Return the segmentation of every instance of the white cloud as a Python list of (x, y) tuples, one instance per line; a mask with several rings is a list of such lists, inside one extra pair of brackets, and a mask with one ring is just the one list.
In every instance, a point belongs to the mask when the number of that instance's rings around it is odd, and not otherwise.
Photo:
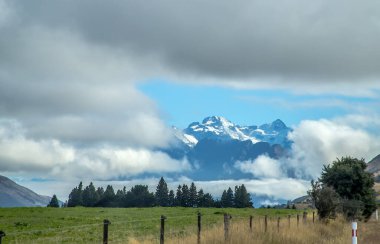
[(30, 174), (37, 176), (50, 177), (56, 179), (108, 179), (134, 176), (145, 173), (157, 173), (180, 172), (191, 170), (191, 166), (185, 158), (181, 160), (174, 160), (164, 153), (141, 148), (106, 146), (106, 145), (89, 148), (75, 148), (59, 141), (54, 139), (48, 140), (36, 140), (25, 137), (20, 125), (12, 121), (3, 121), (0, 125), (0, 172), (19, 172), (25, 175)]
[(252, 161), (247, 161), (241, 162), (239, 161), (234, 164), (234, 167), (245, 173), (249, 173), (258, 178), (280, 178), (284, 176), (283, 171), (282, 173), (280, 162), (265, 155), (261, 155)]
[[(367, 131), (358, 127), (357, 121), (342, 119), (330, 120), (322, 119), (316, 121), (306, 120), (301, 122), (289, 135), (289, 139), (294, 141), (292, 148), (292, 156), (286, 162), (290, 168), (293, 168), (298, 177), (311, 177), (315, 178), (319, 176), (324, 164), (328, 164), (337, 158), (345, 156), (350, 156), (370, 160), (379, 153), (380, 143), (379, 137), (375, 134), (371, 134)], [(359, 120), (363, 124), (363, 120)]]
[(229, 187), (233, 188), (234, 186), (244, 184), (246, 187), (248, 192), (257, 195), (274, 197), (276, 199), (293, 199), (300, 196), (306, 195), (307, 191), (310, 187), (310, 182), (306, 180), (287, 178), (275, 179), (268, 178), (264, 179), (255, 180), (249, 179), (232, 180), (202, 181), (196, 181), (195, 184), (199, 187), (203, 188), (205, 192), (209, 192), (216, 196), (220, 197), (223, 191)]

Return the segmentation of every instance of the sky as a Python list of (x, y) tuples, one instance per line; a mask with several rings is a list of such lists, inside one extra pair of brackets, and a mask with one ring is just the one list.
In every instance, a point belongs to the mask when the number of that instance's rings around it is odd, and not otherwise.
[[(306, 192), (307, 188), (302, 176), (309, 175), (316, 177), (322, 165), (348, 153), (369, 160), (380, 153), (379, 137), (380, 121), (380, 3), (376, 1), (328, 0), (305, 1), (301, 0), (207, 1), (162, 0), (154, 1), (105, 1), (95, 0), (40, 1), (0, 0), (0, 174), (9, 177), (41, 194), (51, 195), (55, 193), (63, 199), (80, 180), (108, 183), (123, 178), (152, 185), (158, 178), (140, 178), (143, 173), (164, 174), (173, 172), (184, 174), (182, 178), (168, 179), (172, 185), (186, 180), (186, 171), (192, 167), (186, 159), (175, 160), (153, 148), (171, 146), (171, 125), (184, 128), (193, 121), (200, 121), (206, 116), (221, 115), (238, 124), (257, 125), (281, 119), (294, 130), (289, 137), (294, 141), (292, 158), (285, 162), (274, 162), (265, 157), (253, 162), (241, 162), (245, 169), (271, 166), (280, 169), (288, 165), (299, 169), (299, 179), (286, 178), (279, 170), (277, 175), (263, 174), (260, 182), (244, 179), (252, 193), (257, 193), (258, 185), (268, 186), (267, 192), (275, 196), (285, 191), (280, 186), (290, 181), (298, 185), (285, 190), (291, 198)], [(215, 184), (226, 186), (231, 185), (233, 181), (219, 182), (199, 182), (206, 189), (213, 190)]]

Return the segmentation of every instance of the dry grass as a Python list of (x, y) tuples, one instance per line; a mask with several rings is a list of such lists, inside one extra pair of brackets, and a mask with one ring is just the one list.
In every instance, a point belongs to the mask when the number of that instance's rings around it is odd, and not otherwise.
[[(287, 219), (281, 219), (279, 230), (277, 226), (277, 219), (273, 219), (268, 222), (267, 233), (264, 229), (264, 221), (261, 217), (260, 219), (254, 219), (252, 232), (249, 227), (248, 219), (232, 219), (230, 226), (229, 236), (227, 241), (225, 241), (224, 230), (222, 223), (206, 228), (201, 235), (201, 243), (213, 244), (224, 243), (236, 243), (240, 244), (249, 243), (256, 243), (261, 244), (276, 243), (281, 244), (285, 243), (300, 244), (327, 243), (342, 244), (351, 242), (351, 224), (342, 219), (338, 219), (331, 221), (327, 224), (319, 222), (312, 223), (312, 220), (304, 224), (301, 219), (298, 226), (295, 218), (291, 219), (290, 226)], [(359, 233), (358, 242), (367, 244), (379, 243), (380, 235), (378, 231), (380, 226), (380, 222), (371, 221), (367, 223), (359, 223), (358, 233)], [(165, 243), (174, 244), (197, 243), (197, 235), (195, 230), (189, 230), (188, 234), (180, 233), (169, 233), (165, 239)], [(154, 239), (150, 238), (143, 240), (129, 239), (129, 243), (158, 243), (158, 236)]]

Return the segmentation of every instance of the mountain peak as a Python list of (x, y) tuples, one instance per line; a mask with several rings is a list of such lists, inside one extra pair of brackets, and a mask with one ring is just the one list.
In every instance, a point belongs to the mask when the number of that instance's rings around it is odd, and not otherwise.
[[(199, 141), (203, 139), (207, 139), (227, 141), (233, 140), (246, 141), (250, 141), (254, 144), (261, 141), (270, 143), (271, 144), (287, 144), (287, 135), (290, 130), (285, 124), (284, 122), (279, 119), (276, 120), (271, 123), (265, 124), (259, 127), (255, 126), (241, 126), (233, 123), (224, 117), (218, 116), (210, 116), (203, 119), (202, 123), (196, 122), (191, 123), (187, 128), (182, 131), (184, 136), (190, 137), (193, 146)], [(187, 144), (189, 144), (188, 140), (183, 139), (183, 136), (176, 136)]]
[(202, 122), (203, 125), (209, 125), (226, 126), (234, 126), (234, 124), (225, 118), (220, 116), (209, 116), (211, 117), (206, 117)]
[(287, 128), (287, 127), (283, 121), (279, 119), (277, 119), (271, 123), (272, 128), (276, 130)]

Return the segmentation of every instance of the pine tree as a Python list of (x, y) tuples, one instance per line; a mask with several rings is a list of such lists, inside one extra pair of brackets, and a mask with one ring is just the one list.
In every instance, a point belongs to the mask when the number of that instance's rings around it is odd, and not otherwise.
[(52, 198), (51, 199), (51, 200), (47, 206), (48, 207), (60, 208), (59, 207), (59, 202), (55, 194), (54, 194)]
[(87, 207), (92, 207), (99, 201), (99, 197), (92, 182), (83, 190), (82, 199), (83, 197), (83, 205)]
[(234, 206), (237, 208), (253, 207), (251, 206), (253, 205), (250, 198), (250, 194), (247, 191), (243, 183), (241, 186), (235, 186), (234, 202)]
[(206, 193), (203, 198), (203, 203), (204, 207), (214, 207), (215, 203), (215, 202), (211, 194), (210, 193)]
[(167, 183), (165, 181), (163, 177), (162, 176), (157, 186), (155, 195), (156, 203), (159, 206), (164, 206), (164, 207), (169, 205), (169, 199)]
[(169, 204), (170, 208), (171, 207), (175, 206), (175, 197), (174, 192), (175, 191), (171, 190), (170, 189), (168, 198)]
[(181, 206), (186, 207), (188, 207), (190, 204), (190, 194), (189, 187), (185, 184), (183, 184), (182, 187), (182, 193)]
[(189, 206), (193, 207), (197, 205), (197, 190), (195, 185), (194, 182), (192, 182), (189, 190)]
[(99, 200), (103, 198), (104, 192), (104, 191), (103, 187), (98, 187), (96, 191), (96, 192), (98, 196), (98, 198)]
[(198, 191), (197, 198), (197, 206), (200, 207), (204, 207), (205, 203), (204, 202), (204, 194), (203, 189), (201, 189)]
[(81, 181), (80, 184), (72, 190), (70, 194), (69, 195), (68, 203), (68, 207), (83, 206), (83, 200), (82, 196), (83, 192), (82, 188), (83, 186)]
[(144, 185), (136, 185), (131, 188), (131, 190), (127, 192), (125, 206), (128, 207), (150, 207), (154, 206), (155, 200), (154, 194), (149, 192), (148, 190), (148, 186)]
[(224, 190), (222, 195), (221, 200), (222, 207), (226, 207), (225, 208), (229, 207), (233, 207), (234, 205), (234, 197), (232, 189), (229, 187), (227, 191), (225, 190)]
[(175, 206), (181, 206), (182, 200), (182, 188), (180, 184), (177, 188), (175, 200)]

